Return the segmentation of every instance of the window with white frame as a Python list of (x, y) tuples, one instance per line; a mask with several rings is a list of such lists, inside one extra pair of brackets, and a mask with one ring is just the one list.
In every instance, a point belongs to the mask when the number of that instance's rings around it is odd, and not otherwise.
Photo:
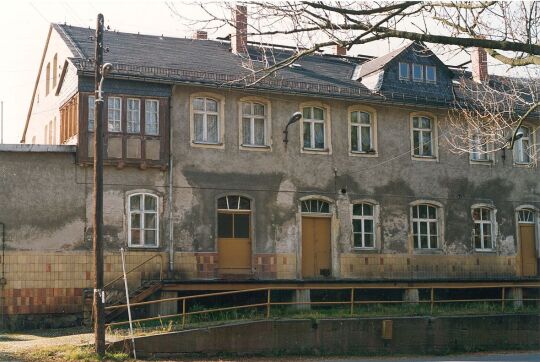
[(520, 164), (529, 164), (531, 161), (531, 145), (530, 138), (531, 134), (530, 127), (522, 126), (519, 128), (519, 132), (522, 132), (523, 136), (519, 139), (515, 141), (514, 146), (514, 162)]
[(159, 135), (159, 102), (156, 100), (145, 100), (145, 134), (150, 135)]
[(416, 81), (423, 81), (424, 77), (423, 70), (423, 66), (420, 64), (413, 64), (412, 66), (412, 70), (413, 80)]
[(438, 228), (437, 207), (429, 204), (420, 204), (412, 207), (412, 217), (414, 245), (415, 249), (435, 249), (439, 247), (439, 237)]
[(88, 129), (89, 131), (93, 131), (94, 127), (94, 122), (95, 118), (94, 114), (95, 110), (95, 97), (93, 96), (88, 96)]
[(372, 114), (368, 112), (362, 111), (352, 111), (350, 114), (350, 122), (351, 152), (374, 152), (373, 141), (373, 133)]
[(436, 67), (434, 66), (426, 66), (425, 69), (426, 82), (436, 83)]
[(433, 130), (434, 122), (432, 118), (425, 116), (413, 116), (412, 119), (412, 131), (413, 155), (419, 157), (434, 157), (433, 142)]
[(264, 104), (253, 102), (242, 102), (241, 106), (242, 112), (242, 121), (241, 125), (242, 133), (242, 146), (264, 146), (267, 144), (266, 139), (266, 108)]
[(409, 63), (400, 62), (399, 65), (399, 78), (402, 79), (407, 80), (410, 78), (409, 71)]
[(353, 204), (352, 220), (353, 232), (353, 246), (356, 248), (375, 248), (375, 232), (374, 209), (374, 205), (367, 203)]
[(193, 117), (194, 141), (197, 143), (201, 143), (216, 144), (220, 142), (219, 123), (219, 102), (215, 99), (204, 97), (198, 97), (193, 99)]
[(108, 132), (122, 132), (121, 125), (121, 98), (117, 97), (108, 97)]
[(324, 109), (319, 107), (303, 107), (303, 149), (322, 150), (326, 149), (325, 134), (325, 119), (326, 113)]
[(157, 247), (159, 244), (159, 201), (157, 196), (149, 193), (137, 193), (129, 196), (128, 201), (129, 218), (128, 219), (128, 245), (132, 247)]
[(518, 222), (520, 223), (533, 224), (534, 222), (534, 210), (528, 209), (522, 209), (518, 210)]
[(485, 136), (484, 138), (479, 132), (471, 135), (470, 158), (471, 161), (490, 161), (488, 150), (489, 151), (488, 143)]
[(474, 224), (474, 230), (473, 228), (474, 236), (474, 245), (476, 250), (493, 250), (493, 231), (494, 227), (493, 222), (494, 222), (493, 211), (492, 209), (484, 207), (477, 207), (472, 210), (472, 216)]
[(315, 199), (311, 199), (309, 200), (305, 200), (301, 202), (301, 212), (306, 213), (318, 213), (329, 214), (330, 212), (330, 207), (329, 203), (323, 200)]
[(140, 133), (140, 99), (127, 98), (127, 133)]

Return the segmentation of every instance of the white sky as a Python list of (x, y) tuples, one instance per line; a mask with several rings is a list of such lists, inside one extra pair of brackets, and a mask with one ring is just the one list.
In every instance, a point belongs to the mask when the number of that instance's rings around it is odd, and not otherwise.
[[(33, 89), (50, 22), (65, 23), (77, 26), (95, 27), (96, 17), (99, 12), (104, 14), (106, 24), (113, 30), (180, 37), (190, 37), (194, 30), (190, 25), (174, 16), (164, 1), (141, 1), (115, 0), (103, 1), (81, 0), (59, 1), (34, 1), (28, 2), (12, 0), (3, 0), (0, 7), (0, 101), (4, 101), (4, 143), (18, 143), (21, 137)], [(196, 5), (175, 1), (176, 7), (186, 18), (201, 19), (205, 17), (203, 11)], [(354, 49), (353, 54), (381, 55), (389, 51), (388, 43), (363, 45), (361, 49)], [(222, 29), (219, 33), (209, 34), (210, 38), (226, 35), (228, 29)], [(458, 64), (464, 59), (452, 59), (449, 63)], [(392, 49), (399, 44), (394, 42)]]

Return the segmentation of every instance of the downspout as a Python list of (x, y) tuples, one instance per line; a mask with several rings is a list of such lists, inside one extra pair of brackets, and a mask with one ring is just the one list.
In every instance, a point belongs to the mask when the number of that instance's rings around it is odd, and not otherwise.
[(168, 210), (169, 214), (168, 216), (169, 224), (169, 271), (172, 272), (174, 271), (174, 258), (173, 217), (173, 151), (172, 153), (173, 128), (171, 119), (172, 97), (169, 97), (169, 168), (168, 166), (169, 174), (169, 187), (168, 202), (169, 206)]

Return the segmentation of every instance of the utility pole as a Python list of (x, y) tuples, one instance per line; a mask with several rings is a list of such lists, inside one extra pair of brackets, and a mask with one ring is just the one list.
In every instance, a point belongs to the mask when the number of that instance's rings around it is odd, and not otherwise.
[(94, 164), (93, 181), (94, 185), (93, 202), (94, 213), (93, 228), (94, 275), (93, 315), (94, 319), (95, 349), (97, 354), (103, 358), (105, 351), (105, 341), (104, 310), (105, 295), (103, 289), (104, 272), (103, 263), (103, 122), (102, 118), (103, 102), (101, 91), (103, 56), (103, 32), (104, 18), (102, 14), (98, 14), (96, 30), (95, 63), (95, 102), (94, 143)]

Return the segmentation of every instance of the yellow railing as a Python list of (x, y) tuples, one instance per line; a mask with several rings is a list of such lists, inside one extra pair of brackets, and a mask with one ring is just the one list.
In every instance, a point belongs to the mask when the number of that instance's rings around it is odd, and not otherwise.
[[(159, 280), (162, 281), (163, 279), (163, 256), (160, 254), (156, 254), (144, 261), (138, 264), (134, 267), (126, 272), (126, 276), (152, 260), (159, 258)], [(108, 283), (102, 288), (105, 289), (109, 287), (119, 280), (123, 279), (124, 275), (120, 275), (120, 276), (114, 279)]]
[[(132, 320), (135, 323), (172, 318), (181, 318), (182, 327), (186, 326), (186, 316), (234, 310), (265, 307), (266, 311), (265, 317), (270, 319), (272, 306), (309, 305), (350, 305), (349, 315), (354, 315), (354, 309), (356, 305), (379, 304), (430, 304), (430, 313), (433, 313), (435, 304), (452, 303), (489, 302), (496, 302), (501, 303), (501, 311), (504, 311), (505, 303), (517, 301), (540, 301), (540, 298), (521, 298), (510, 299), (506, 298), (506, 288), (540, 288), (540, 282), (526, 284), (500, 284), (496, 286), (468, 286), (450, 287), (446, 286), (422, 288), (414, 287), (406, 288), (398, 286), (372, 287), (364, 287), (359, 288), (351, 287), (319, 287), (315, 288), (307, 287), (272, 287), (248, 289), (233, 291), (219, 292), (200, 295), (168, 298), (129, 304), (131, 308), (135, 307), (167, 302), (182, 302), (182, 312), (174, 314)], [(266, 292), (266, 302), (210, 309), (199, 311), (188, 312), (186, 306), (187, 301), (199, 300), (206, 298), (229, 295), (235, 295), (256, 292)], [(333, 301), (304, 302), (300, 301), (285, 302), (271, 301), (271, 291), (286, 291), (284, 290), (300, 291), (323, 290), (333, 291), (340, 290), (350, 290), (350, 295), (347, 300)], [(414, 301), (400, 300), (356, 300), (355, 296), (359, 291), (380, 289), (430, 289), (430, 299)], [(469, 299), (435, 299), (435, 290), (446, 290), (448, 289), (501, 289), (501, 298)], [(107, 323), (107, 326), (119, 326), (128, 324), (128, 321)], [(127, 304), (106, 307), (105, 310), (127, 308)]]

